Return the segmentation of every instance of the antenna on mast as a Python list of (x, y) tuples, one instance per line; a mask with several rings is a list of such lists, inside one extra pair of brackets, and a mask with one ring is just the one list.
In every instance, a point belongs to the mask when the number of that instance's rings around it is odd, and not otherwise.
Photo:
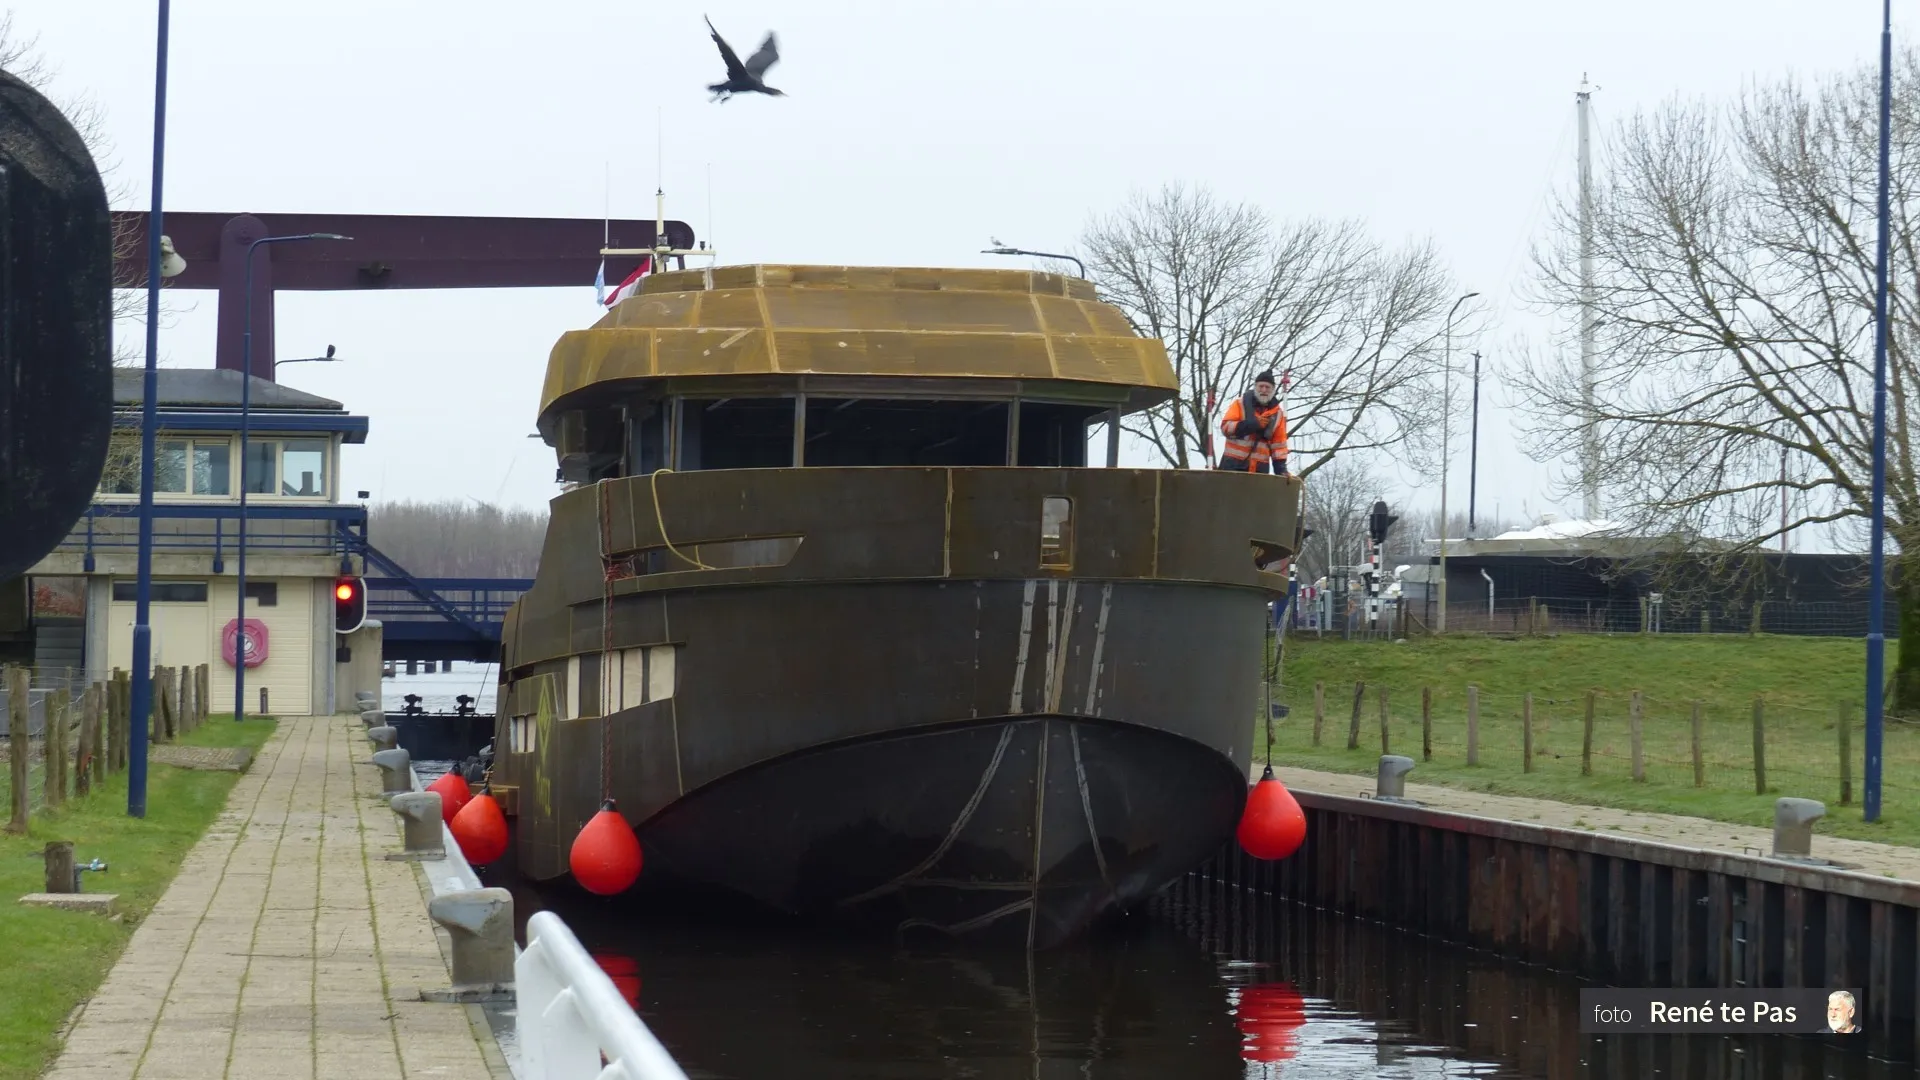
[[(662, 272), (669, 257), (677, 257), (683, 269), (686, 255), (704, 255), (717, 258), (717, 252), (704, 241), (695, 249), (675, 249), (667, 232), (667, 221), (664, 206), (664, 156), (663, 109), (658, 109), (656, 122), (657, 136), (656, 164), (657, 170), (655, 235), (653, 246), (649, 248), (614, 249), (606, 245), (611, 239), (603, 239), (602, 256), (615, 255), (644, 255), (652, 258), (652, 272)], [(707, 288), (712, 288), (711, 263), (707, 268)], [(709, 215), (711, 218), (711, 193), (709, 164)]]
[(1578, 160), (1581, 305), (1581, 379), (1583, 414), (1582, 451), (1580, 468), (1586, 520), (1592, 521), (1600, 518), (1599, 485), (1599, 450), (1596, 426), (1595, 375), (1592, 191), (1589, 121), (1591, 90), (1584, 71), (1580, 87), (1576, 94), (1578, 125)]

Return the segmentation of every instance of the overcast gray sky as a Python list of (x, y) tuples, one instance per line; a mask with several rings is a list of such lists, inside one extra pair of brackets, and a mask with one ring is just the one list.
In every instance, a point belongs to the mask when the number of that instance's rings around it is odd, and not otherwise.
[[(992, 235), (1018, 246), (1058, 251), (1133, 190), (1183, 180), (1287, 216), (1360, 217), (1388, 241), (1432, 237), (1466, 286), (1493, 301), (1486, 334), (1455, 346), (1497, 362), (1549, 328), (1517, 297), (1550, 194), (1574, 180), (1574, 90), (1590, 74), (1598, 127), (1668, 96), (1731, 95), (1746, 79), (1818, 74), (1876, 60), (1880, 5), (1869, 0), (1619, 0), (1597, 5), (1518, 0), (1323, 2), (976, 0), (963, 2), (707, 0), (705, 12), (743, 55), (774, 28), (783, 57), (768, 79), (791, 95), (708, 104), (704, 86), (722, 71), (697, 7), (643, 1), (337, 0), (326, 5), (180, 0), (173, 5), (165, 201), (169, 210), (602, 216), (609, 168), (615, 216), (651, 217), (656, 177), (663, 168), (669, 213), (718, 246), (723, 261), (998, 266), (1010, 261), (978, 253)], [(597, 318), (591, 280), (572, 290), (280, 294), (277, 355), (314, 355), (331, 342), (347, 362), (284, 368), (285, 381), (372, 416), (369, 442), (347, 453), (345, 482), (380, 499), (457, 497), (532, 506), (556, 494), (551, 450), (529, 438), (547, 354), (558, 334)], [(116, 174), (145, 210), (150, 172), (155, 13), (151, 0), (11, 0), (17, 31), (38, 35), (60, 94), (89, 93), (107, 110)], [(1578, 501), (1551, 498), (1552, 469), (1518, 453), (1497, 380), (1483, 382), (1480, 488), (1483, 513), (1578, 516)], [(214, 294), (180, 293), (160, 341), (166, 366), (212, 366)], [(1438, 491), (1388, 472), (1383, 494), (1434, 506)], [(1453, 454), (1451, 503), (1463, 506), (1469, 461), (1463, 445)]]

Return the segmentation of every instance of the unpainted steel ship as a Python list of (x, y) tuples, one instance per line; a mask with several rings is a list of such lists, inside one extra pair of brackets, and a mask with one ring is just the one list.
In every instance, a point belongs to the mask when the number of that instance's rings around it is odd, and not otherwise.
[[(1229, 841), (1246, 797), (1268, 603), (1285, 592), (1284, 562), (1298, 548), (1300, 481), (1286, 476), (1117, 467), (1119, 420), (1172, 398), (1177, 385), (1161, 342), (1141, 336), (1082, 279), (1025, 271), (753, 265), (658, 273), (589, 328), (565, 334), (551, 353), (537, 422), (571, 488), (554, 499), (537, 582), (506, 619), (493, 783), (511, 817), (518, 870), (537, 881), (566, 875), (571, 841), (609, 793), (637, 832), (646, 857), (641, 882), (678, 879), (731, 889), (780, 909), (1050, 947), (1078, 936), (1103, 912), (1138, 903)], [(1089, 462), (1089, 438), (1103, 443), (1105, 463)]]

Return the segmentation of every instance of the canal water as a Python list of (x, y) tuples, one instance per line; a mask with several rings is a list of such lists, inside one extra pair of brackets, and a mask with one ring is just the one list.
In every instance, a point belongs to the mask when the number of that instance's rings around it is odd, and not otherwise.
[[(1578, 980), (1364, 922), (1188, 880), (1148, 906), (1070, 947), (1032, 955), (917, 938), (906, 940), (795, 923), (719, 897), (636, 894), (603, 900), (564, 882), (535, 888), (490, 868), (481, 879), (513, 890), (518, 921), (543, 908), (561, 915), (693, 1080), (808, 1078), (912, 1080), (1177, 1080), (1479, 1077), (1500, 1078), (1872, 1078), (1914, 1076), (1912, 1065), (1872, 1061), (1836, 1038), (1585, 1036), (1578, 1033)], [(403, 679), (431, 711), (435, 698), (473, 693), (476, 670)]]

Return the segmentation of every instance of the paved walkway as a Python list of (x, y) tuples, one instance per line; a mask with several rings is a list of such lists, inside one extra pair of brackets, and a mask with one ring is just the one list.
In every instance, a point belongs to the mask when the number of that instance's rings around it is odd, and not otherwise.
[[(1498, 795), (1409, 782), (1405, 795), (1435, 809), (1540, 825), (1581, 829), (1629, 838), (1739, 854), (1768, 854), (1772, 849), (1772, 830), (1684, 816), (1612, 809), (1541, 799)], [(1822, 836), (1817, 825), (1811, 853), (1863, 872), (1920, 882), (1920, 848)], [(1342, 796), (1371, 795), (1375, 789), (1375, 777), (1276, 766), (1275, 774), (1291, 789)], [(1859, 813), (1858, 807), (1828, 807), (1829, 815)], [(1256, 780), (1261, 773), (1258, 766), (1251, 773)]]
[(384, 805), (362, 726), (351, 717), (285, 719), (232, 792), (226, 809), (187, 857), (176, 880), (140, 927), (100, 991), (83, 1007), (47, 1080), (319, 1078), (509, 1077), (476, 1007), (420, 1002), (416, 991), (450, 984), (448, 969), (426, 909), (419, 864), (385, 860), (384, 853), (401, 849), (399, 819)]

